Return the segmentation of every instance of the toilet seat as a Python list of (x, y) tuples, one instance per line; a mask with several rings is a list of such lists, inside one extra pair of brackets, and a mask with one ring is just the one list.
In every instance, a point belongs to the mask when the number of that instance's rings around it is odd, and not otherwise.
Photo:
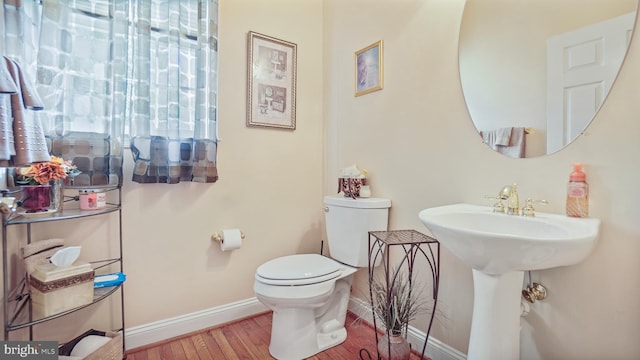
[(324, 256), (316, 254), (296, 254), (282, 257), (270, 260), (258, 267), (255, 276), (256, 280), (265, 284), (287, 286), (304, 285), (308, 285), (326, 281), (339, 277), (342, 272), (343, 265), (334, 260)]

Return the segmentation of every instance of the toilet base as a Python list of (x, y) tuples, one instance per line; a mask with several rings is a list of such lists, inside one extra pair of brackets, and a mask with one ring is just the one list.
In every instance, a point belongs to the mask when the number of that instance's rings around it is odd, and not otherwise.
[(302, 311), (298, 309), (281, 309), (274, 310), (272, 323), (280, 325), (272, 328), (269, 350), (272, 356), (279, 360), (298, 360), (310, 357), (318, 353), (334, 346), (338, 345), (346, 340), (347, 334), (344, 323), (340, 323), (336, 320), (330, 320), (316, 328), (315, 316), (313, 310)]
[(322, 351), (340, 344), (346, 340), (347, 334), (345, 323), (353, 272), (357, 269), (348, 269), (346, 277), (336, 280), (334, 288), (329, 298), (318, 303), (314, 306), (304, 307), (273, 307), (273, 313), (271, 337), (269, 350), (272, 356), (280, 360), (298, 360), (310, 357)]

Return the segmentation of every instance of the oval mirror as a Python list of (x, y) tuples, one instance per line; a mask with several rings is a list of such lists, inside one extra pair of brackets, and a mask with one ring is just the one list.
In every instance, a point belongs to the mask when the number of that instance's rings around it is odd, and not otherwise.
[(550, 154), (563, 148), (582, 134), (604, 101), (619, 71), (626, 53), (636, 19), (637, 0), (467, 0), (462, 17), (459, 44), (459, 71), (464, 97), (471, 117), (484, 142), (495, 150), (511, 157), (530, 157)]

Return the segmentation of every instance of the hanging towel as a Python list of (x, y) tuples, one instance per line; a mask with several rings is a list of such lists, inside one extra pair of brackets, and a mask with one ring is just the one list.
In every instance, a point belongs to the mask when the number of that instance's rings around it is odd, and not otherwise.
[(498, 146), (508, 146), (509, 144), (511, 133), (511, 127), (506, 128), (500, 128), (495, 130), (485, 131), (480, 131), (480, 134), (484, 142), (488, 145), (494, 150), (498, 151)]
[(525, 149), (526, 145), (525, 136), (525, 127), (506, 127), (490, 131), (481, 131), (481, 135), (485, 143), (498, 152), (510, 157), (521, 158), (525, 158)]
[(22, 166), (37, 162), (49, 161), (50, 157), (46, 143), (44, 131), (41, 122), (35, 115), (34, 110), (42, 110), (43, 106), (38, 94), (16, 62), (4, 56), (0, 61), (4, 61), (7, 70), (16, 88), (17, 92), (13, 94), (4, 94), (0, 96), (0, 165), (5, 166), (11, 165)]
[(509, 146), (512, 133), (512, 127), (506, 127), (504, 128), (500, 128), (496, 130), (495, 131), (495, 136), (494, 145), (497, 146)]
[(13, 121), (11, 113), (11, 102), (9, 94), (13, 94), (17, 93), (17, 87), (6, 65), (6, 62), (3, 57), (0, 61), (0, 162), (3, 165), (8, 165), (8, 161), (15, 153), (13, 134)]
[(526, 145), (525, 128), (523, 127), (515, 127), (511, 129), (511, 134), (509, 142), (507, 146), (497, 146), (497, 151), (501, 153), (510, 157), (519, 158), (525, 158), (525, 143)]
[(5, 61), (0, 61), (0, 94), (12, 94), (17, 92), (17, 88), (15, 83), (11, 75), (11, 74), (7, 68)]

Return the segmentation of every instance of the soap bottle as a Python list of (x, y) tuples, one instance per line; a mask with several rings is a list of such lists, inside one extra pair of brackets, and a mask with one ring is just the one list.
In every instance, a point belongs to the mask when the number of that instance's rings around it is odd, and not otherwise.
[(566, 210), (567, 216), (580, 218), (588, 216), (588, 185), (586, 181), (586, 175), (582, 170), (582, 164), (578, 163), (573, 164), (573, 171), (569, 177), (569, 182), (567, 187)]

